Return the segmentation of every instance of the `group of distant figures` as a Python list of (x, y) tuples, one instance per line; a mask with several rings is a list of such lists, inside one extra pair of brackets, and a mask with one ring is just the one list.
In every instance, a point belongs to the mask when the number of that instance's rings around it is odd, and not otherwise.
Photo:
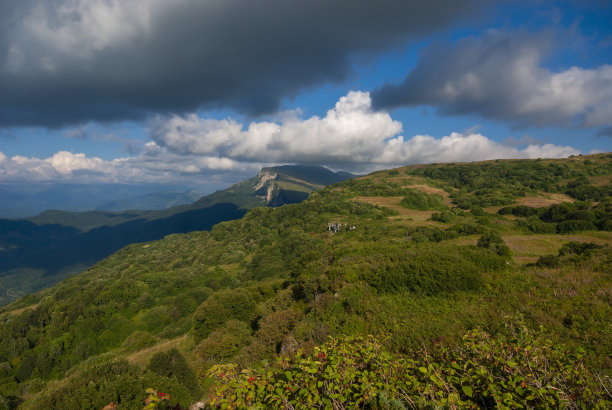
[(356, 229), (356, 226), (350, 226), (347, 224), (338, 223), (334, 222), (328, 222), (328, 230), (334, 233), (341, 231), (344, 226), (344, 229), (350, 231)]

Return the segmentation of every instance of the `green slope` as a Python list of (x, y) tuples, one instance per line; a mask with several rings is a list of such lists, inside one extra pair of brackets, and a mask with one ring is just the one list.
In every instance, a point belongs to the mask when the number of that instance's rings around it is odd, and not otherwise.
[(201, 198), (192, 204), (178, 206), (159, 211), (130, 211), (115, 212), (99, 211), (75, 212), (48, 210), (32, 218), (12, 219), (0, 219), (0, 305), (14, 300), (19, 296), (48, 287), (66, 277), (81, 271), (115, 251), (131, 243), (155, 240), (170, 234), (210, 229), (215, 223), (242, 217), (247, 210), (257, 206), (276, 206), (304, 201), (309, 193), (322, 188), (325, 184), (347, 179), (321, 167), (283, 166), (263, 169), (256, 177)]
[[(313, 407), (332, 397), (337, 405), (383, 407), (459, 406), (605, 407), (611, 404), (605, 390), (610, 384), (612, 253), (611, 153), (559, 160), (509, 161), (407, 167), (373, 174), (326, 187), (302, 203), (274, 208), (254, 208), (241, 219), (218, 224), (209, 231), (172, 235), (158, 241), (129, 245), (82, 273), (0, 310), (0, 395), (24, 408), (101, 408), (113, 401), (123, 408), (143, 407), (146, 387), (172, 395), (170, 402), (186, 407), (199, 400), (238, 405)], [(269, 360), (282, 353), (287, 362)], [(307, 355), (294, 356), (298, 348)]]

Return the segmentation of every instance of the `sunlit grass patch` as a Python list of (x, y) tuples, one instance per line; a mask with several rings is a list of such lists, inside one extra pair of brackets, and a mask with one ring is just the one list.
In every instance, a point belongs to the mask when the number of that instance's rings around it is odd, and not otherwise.
[[(561, 246), (566, 243), (571, 241), (586, 242), (592, 242), (602, 245), (610, 243), (610, 235), (606, 239), (604, 235), (592, 235), (591, 233), (564, 236), (552, 234), (526, 235), (502, 235), (506, 245), (512, 250), (515, 261), (523, 264), (535, 262), (541, 256), (549, 254), (556, 254)], [(604, 234), (610, 234), (609, 232), (600, 232)]]
[(166, 351), (172, 348), (179, 348), (180, 345), (185, 343), (189, 336), (185, 334), (185, 335), (172, 339), (163, 341), (160, 343), (150, 347), (138, 351), (126, 356), (126, 359), (131, 363), (140, 365), (144, 367), (148, 364), (151, 358), (155, 353), (159, 352)]

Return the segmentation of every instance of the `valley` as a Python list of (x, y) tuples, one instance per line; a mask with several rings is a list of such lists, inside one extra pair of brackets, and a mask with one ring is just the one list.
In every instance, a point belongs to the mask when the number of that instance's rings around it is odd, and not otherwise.
[(54, 284), (65, 278), (80, 272), (119, 249), (131, 243), (155, 240), (171, 234), (210, 229), (216, 223), (242, 217), (248, 209), (258, 206), (278, 206), (302, 201), (312, 192), (328, 184), (347, 179), (351, 174), (337, 174), (323, 167), (281, 166), (262, 170), (259, 175), (207, 196), (203, 197), (192, 203), (155, 211), (139, 210), (127, 210), (118, 212), (100, 211), (75, 212), (48, 210), (30, 218), (10, 219), (0, 219), (0, 305), (8, 303), (27, 293), (31, 293)]

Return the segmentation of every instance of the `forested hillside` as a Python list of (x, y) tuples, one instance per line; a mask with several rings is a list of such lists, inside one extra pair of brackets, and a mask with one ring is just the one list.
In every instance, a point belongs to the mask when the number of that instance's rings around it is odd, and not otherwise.
[(418, 165), (378, 172), (332, 185), (312, 194), (305, 202), (276, 208), (254, 207), (241, 219), (217, 224), (209, 231), (170, 235), (158, 241), (128, 245), (84, 272), (36, 294), (26, 296), (0, 310), (0, 407), (29, 409), (134, 408), (188, 407), (196, 401), (207, 407), (316, 408), (527, 407), (609, 408), (612, 404), (612, 247), (612, 153), (555, 160), (502, 160), (465, 164)]
[(67, 277), (80, 272), (119, 249), (131, 243), (155, 240), (170, 234), (207, 230), (217, 223), (242, 217), (248, 209), (259, 206), (277, 206), (300, 202), (307, 198), (308, 194), (329, 184), (347, 179), (351, 174), (337, 174), (323, 167), (311, 166), (281, 166), (262, 169), (257, 176), (201, 198), (192, 204), (176, 206), (158, 211), (142, 210), (72, 212), (57, 210), (48, 210), (34, 217), (17, 219), (0, 219), (0, 306), (8, 303), (27, 293), (31, 293), (52, 285)]

